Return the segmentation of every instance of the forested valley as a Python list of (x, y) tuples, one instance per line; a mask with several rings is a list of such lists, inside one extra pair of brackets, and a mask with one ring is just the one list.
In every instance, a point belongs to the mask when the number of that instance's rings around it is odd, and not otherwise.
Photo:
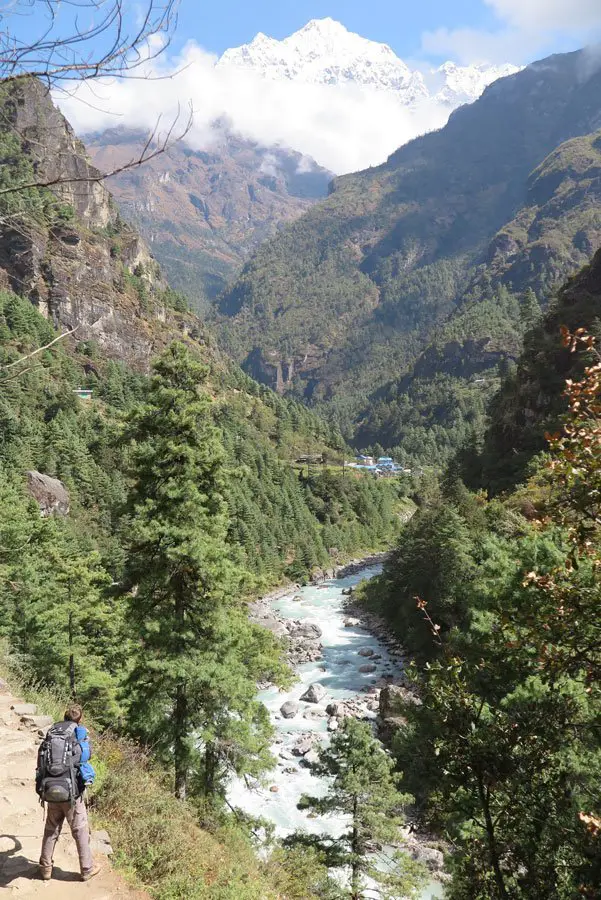
[[(449, 900), (564, 900), (601, 898), (601, 587), (601, 365), (599, 212), (598, 71), (580, 86), (577, 53), (536, 64), (495, 86), (441, 129), (402, 148), (382, 166), (341, 180), (327, 199), (259, 248), (205, 323), (167, 282), (140, 235), (126, 222), (41, 78), (24, 73), (0, 82), (0, 679), (56, 717), (68, 700), (83, 704), (98, 750), (98, 781), (90, 795), (93, 815), (112, 832), (118, 869), (158, 900), (352, 900), (445, 897)], [(319, 777), (321, 792), (305, 791), (294, 806), (309, 822), (339, 820), (338, 833), (290, 829), (282, 841), (265, 802), (245, 812), (231, 801), (231, 784), (265, 788), (277, 766), (292, 778)], [(336, 570), (383, 550), (387, 561), (362, 584), (332, 588)], [(256, 619), (257, 599), (279, 588), (299, 613), (290, 631), (282, 617)], [(333, 661), (361, 679), (353, 697), (333, 695)], [(387, 470), (345, 464), (362, 449), (391, 463)], [(319, 679), (283, 705), (278, 697), (303, 679), (311, 664)], [(491, 153), (486, 166), (476, 167), (461, 147), (477, 148), (478, 136)], [(299, 664), (290, 654), (294, 629), (311, 645)], [(325, 631), (345, 634), (344, 655), (306, 610), (322, 612)], [(301, 740), (290, 753), (281, 736), (288, 718)], [(523, 125), (535, 109), (541, 113), (528, 140)], [(385, 451), (410, 468), (400, 472)]]

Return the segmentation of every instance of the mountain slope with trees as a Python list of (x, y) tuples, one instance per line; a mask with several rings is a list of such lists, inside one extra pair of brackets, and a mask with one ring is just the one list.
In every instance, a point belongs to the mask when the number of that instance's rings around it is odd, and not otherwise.
[[(319, 199), (326, 197), (332, 174), (301, 154), (278, 147), (266, 148), (236, 136), (224, 128), (209, 149), (196, 152), (184, 142), (175, 143), (142, 167), (127, 170), (110, 179), (108, 184), (126, 220), (137, 227), (157, 257), (173, 288), (184, 292), (197, 312), (205, 313), (208, 305), (238, 273), (247, 257), (264, 241), (275, 234), (281, 225), (298, 217)], [(136, 156), (148, 136), (122, 127), (83, 137), (95, 164), (106, 170), (117, 168)]]
[[(223, 340), (246, 370), (262, 380), (314, 403), (325, 403), (344, 420), (356, 418), (364, 400), (392, 378), (408, 370), (446, 322), (501, 283), (519, 295), (529, 287), (541, 291), (582, 264), (598, 239), (599, 145), (601, 70), (588, 66), (589, 59), (583, 51), (550, 57), (488, 87), (479, 100), (454, 112), (445, 128), (408, 143), (382, 166), (335, 180), (332, 195), (261, 248), (219, 302)], [(511, 355), (520, 336), (513, 327), (505, 355)], [(486, 309), (477, 324), (479, 333), (495, 338), (486, 328)], [(469, 340), (474, 322), (456, 326)]]
[[(599, 487), (601, 448), (600, 358), (596, 338), (601, 290), (601, 256), (598, 252), (591, 264), (567, 284), (540, 325), (527, 334), (525, 351), (494, 401), (483, 451), (472, 445), (447, 469), (440, 483), (433, 479), (423, 484), (418, 508), (380, 577), (364, 585), (361, 598), (388, 621), (415, 660), (408, 673), (422, 703), (399, 703), (398, 714), (406, 718), (394, 737), (393, 749), (404, 772), (402, 787), (414, 794), (422, 821), (450, 840), (450, 900), (565, 900), (577, 896), (598, 898), (601, 872), (601, 814), (597, 785), (601, 768), (599, 718), (601, 707), (601, 635), (599, 627)], [(437, 559), (436, 567), (423, 567), (423, 559)], [(480, 489), (483, 483), (496, 497)]]

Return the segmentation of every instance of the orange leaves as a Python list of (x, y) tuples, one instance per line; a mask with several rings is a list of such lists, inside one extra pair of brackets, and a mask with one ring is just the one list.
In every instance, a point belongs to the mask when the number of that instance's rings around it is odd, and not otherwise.
[(597, 838), (601, 836), (601, 820), (592, 814), (587, 814), (580, 811), (579, 816), (580, 821), (585, 825), (586, 829), (593, 837)]

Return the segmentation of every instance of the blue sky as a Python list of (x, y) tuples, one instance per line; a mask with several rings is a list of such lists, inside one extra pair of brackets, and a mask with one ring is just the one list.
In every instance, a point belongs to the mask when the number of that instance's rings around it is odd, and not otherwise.
[(467, 63), (474, 61), (480, 56), (494, 62), (526, 63), (553, 52), (575, 49), (590, 41), (601, 40), (601, 0), (250, 0), (223, 0), (207, 3), (200, 0), (180, 0), (180, 21), (174, 47), (180, 46), (191, 38), (211, 52), (219, 54), (227, 48), (249, 42), (259, 30), (280, 40), (313, 19), (330, 16), (364, 37), (388, 43), (402, 59), (452, 60)]
[(181, 0), (177, 42), (192, 38), (211, 51), (220, 54), (227, 48), (249, 42), (259, 30), (281, 40), (314, 18), (331, 17), (340, 21), (349, 29), (371, 39), (388, 43), (400, 57), (413, 57), (419, 53), (422, 32), (455, 27), (489, 28), (495, 25), (495, 15), (481, 0), (381, 0), (251, 0), (223, 0), (217, 3), (204, 3), (197, 0)]

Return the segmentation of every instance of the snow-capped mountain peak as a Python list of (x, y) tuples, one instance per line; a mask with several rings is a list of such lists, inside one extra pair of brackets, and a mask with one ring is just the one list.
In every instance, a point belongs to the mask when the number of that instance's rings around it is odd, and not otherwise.
[(490, 67), (477, 65), (461, 67), (450, 61), (442, 65), (439, 69), (427, 71), (413, 70), (386, 44), (372, 41), (350, 31), (341, 23), (331, 18), (310, 20), (303, 28), (281, 41), (260, 33), (248, 44), (225, 51), (217, 65), (223, 67), (245, 68), (261, 76), (274, 80), (289, 80), (310, 84), (333, 85), (355, 85), (360, 87), (395, 93), (402, 105), (409, 106), (431, 99), (451, 107), (477, 99), (487, 85), (498, 78), (517, 71), (518, 67), (509, 65)]
[(330, 18), (310, 20), (303, 28), (281, 41), (276, 40), (260, 33), (247, 45), (227, 50), (218, 62), (218, 66), (232, 66), (248, 68), (265, 77), (277, 80), (292, 80), (310, 84), (354, 84), (381, 90), (398, 91), (405, 95), (406, 102), (411, 103), (427, 93), (421, 74), (413, 71), (396, 56), (388, 45), (371, 41), (347, 30), (344, 25)]

